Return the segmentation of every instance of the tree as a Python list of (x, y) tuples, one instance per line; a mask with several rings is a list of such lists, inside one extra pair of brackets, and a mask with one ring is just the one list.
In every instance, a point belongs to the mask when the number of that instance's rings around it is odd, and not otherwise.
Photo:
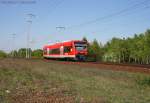
[(84, 38), (82, 40), (88, 43), (88, 41), (86, 37), (82, 37)]
[(35, 58), (42, 58), (43, 56), (43, 50), (39, 49), (32, 51), (32, 57)]
[(5, 51), (0, 50), (0, 58), (6, 58), (7, 57), (7, 53), (3, 52)]
[(18, 57), (25, 58), (26, 56), (26, 48), (20, 48), (18, 51)]
[(89, 46), (88, 51), (89, 55), (90, 55), (94, 56), (96, 61), (101, 61), (102, 59), (103, 54), (101, 53), (103, 53), (102, 50), (103, 50), (102, 47), (101, 43), (97, 43), (99, 42), (95, 39), (94, 40)]
[(148, 29), (145, 33), (145, 37), (144, 38), (145, 42), (144, 47), (144, 52), (145, 60), (146, 64), (150, 64), (150, 29)]
[(14, 50), (9, 53), (9, 57), (18, 57), (18, 53), (17, 50)]
[(121, 62), (121, 52), (122, 54), (121, 50), (121, 46), (122, 42), (121, 44), (122, 40), (118, 38), (112, 38), (112, 40), (108, 42), (107, 43), (105, 46), (105, 52), (104, 56), (105, 60), (112, 62)]

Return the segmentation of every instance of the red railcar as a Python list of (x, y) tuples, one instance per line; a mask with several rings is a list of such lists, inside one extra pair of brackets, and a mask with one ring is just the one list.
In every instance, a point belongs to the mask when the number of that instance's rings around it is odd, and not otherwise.
[(79, 40), (70, 40), (72, 41), (67, 41), (59, 43), (51, 44), (53, 45), (48, 45), (44, 46), (43, 50), (43, 54), (44, 58), (62, 58), (66, 59), (81, 60), (85, 60), (87, 55), (87, 42)]

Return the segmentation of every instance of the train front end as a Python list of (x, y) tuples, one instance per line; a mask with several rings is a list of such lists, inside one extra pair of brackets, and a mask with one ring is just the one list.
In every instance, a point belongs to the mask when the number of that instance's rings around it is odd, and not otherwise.
[(74, 42), (75, 54), (75, 59), (79, 61), (85, 61), (88, 53), (87, 50), (87, 42), (83, 41), (76, 41)]

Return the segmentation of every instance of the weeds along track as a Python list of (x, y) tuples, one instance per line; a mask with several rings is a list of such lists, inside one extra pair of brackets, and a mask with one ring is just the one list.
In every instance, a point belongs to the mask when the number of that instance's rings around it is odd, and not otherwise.
[(111, 65), (115, 65), (126, 66), (137, 67), (141, 67), (145, 68), (150, 69), (150, 65), (146, 64), (136, 64), (122, 63), (118, 63), (104, 62), (92, 62), (95, 64), (102, 64)]
[(50, 60), (45, 60), (43, 61), (50, 62), (54, 62), (62, 64), (72, 65), (76, 65), (92, 68), (105, 69), (109, 70), (122, 71), (133, 72), (137, 72), (141, 73), (150, 74), (150, 65), (146, 65), (132, 64), (125, 64), (121, 63), (123, 64), (116, 63), (112, 63), (98, 62), (79, 62), (65, 61)]

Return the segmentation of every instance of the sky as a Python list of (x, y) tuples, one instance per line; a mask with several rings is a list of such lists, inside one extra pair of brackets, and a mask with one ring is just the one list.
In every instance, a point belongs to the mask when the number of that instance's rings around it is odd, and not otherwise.
[[(10, 51), (14, 49), (25, 48), (27, 44), (27, 35), (29, 32), (30, 38), (30, 47), (33, 49), (41, 49), (46, 44), (64, 41), (69, 40), (79, 40), (85, 37), (90, 41), (96, 39), (103, 44), (115, 37), (121, 38), (125, 37), (133, 37), (135, 33), (141, 33), (145, 31), (150, 28), (150, 0), (0, 0), (0, 50)], [(28, 14), (32, 14), (36, 16), (30, 18)], [(33, 22), (29, 27), (29, 20)], [(58, 27), (65, 27), (63, 28), (56, 28)], [(13, 34), (15, 34), (13, 38)]]

